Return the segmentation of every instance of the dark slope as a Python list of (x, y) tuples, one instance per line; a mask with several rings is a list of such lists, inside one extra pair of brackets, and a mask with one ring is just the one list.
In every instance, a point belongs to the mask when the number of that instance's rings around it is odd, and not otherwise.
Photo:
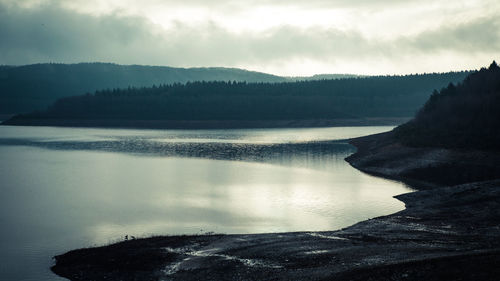
[[(163, 85), (159, 87), (107, 90), (85, 95), (59, 99), (45, 111), (16, 116), (4, 124), (13, 125), (59, 125), (72, 124), (76, 126), (87, 124), (104, 127), (113, 122), (114, 126), (125, 127), (132, 123), (141, 124), (145, 127), (157, 127), (158, 121), (173, 120), (210, 121), (233, 121), (237, 122), (253, 120), (318, 120), (384, 118), (397, 118), (411, 116), (427, 99), (432, 89), (446, 85), (450, 82), (465, 76), (465, 72), (454, 73), (375, 77), (277, 83), (215, 82), (196, 82), (184, 84)], [(154, 121), (155, 125), (148, 125), (144, 120)]]
[(183, 83), (190, 81), (230, 81), (265, 82), (274, 82), (287, 81), (284, 78), (268, 74), (231, 68), (180, 68), (153, 66), (127, 65), (120, 65), (108, 63), (81, 63), (77, 64), (39, 64), (20, 66), (0, 66), (0, 113), (23, 113), (44, 109), (58, 98), (83, 94), (103, 89), (125, 88), (129, 86), (138, 87), (143, 87), (162, 84)]

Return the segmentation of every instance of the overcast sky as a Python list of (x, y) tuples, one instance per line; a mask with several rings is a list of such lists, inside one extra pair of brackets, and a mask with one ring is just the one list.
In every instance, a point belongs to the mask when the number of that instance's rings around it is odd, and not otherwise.
[(67, 63), (97, 61), (131, 64), (163, 65), (183, 67), (208, 66), (236, 67), (282, 75), (308, 75), (320, 73), (393, 74), (475, 69), (500, 59), (500, 1), (494, 0), (265, 0), (24, 0), (0, 0), (0, 64), (27, 64), (43, 62), (62, 62)]

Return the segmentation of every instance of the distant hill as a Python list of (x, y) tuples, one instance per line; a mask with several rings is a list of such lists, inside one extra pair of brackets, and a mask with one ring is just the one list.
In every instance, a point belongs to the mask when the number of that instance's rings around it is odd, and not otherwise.
[(45, 111), (19, 115), (6, 122), (6, 124), (42, 125), (46, 124), (57, 125), (72, 120), (71, 124), (76, 125), (82, 120), (81, 124), (89, 124), (88, 120), (93, 120), (92, 126), (104, 126), (110, 122), (99, 122), (99, 120), (119, 120), (112, 126), (127, 126), (125, 120), (149, 120), (153, 121), (164, 120), (244, 121), (253, 120), (302, 120), (370, 118), (405, 117), (412, 116), (416, 111), (428, 98), (433, 89), (440, 88), (450, 83), (462, 80), (469, 72), (451, 72), (451, 73), (374, 77), (275, 83), (217, 82), (195, 82), (140, 88), (130, 88), (98, 91), (93, 94), (62, 98), (58, 100)]
[(500, 149), (500, 68), (494, 61), (488, 69), (484, 68), (477, 72), (470, 75), (462, 82), (457, 84), (451, 84), (439, 91), (434, 92), (414, 119), (394, 130), (396, 138), (406, 145), (421, 147), (438, 147), (458, 149)]
[(20, 66), (0, 66), (0, 114), (31, 112), (35, 110), (42, 110), (59, 98), (96, 92), (96, 90), (133, 87), (149, 87), (154, 85), (178, 83), (185, 83), (189, 81), (236, 81), (259, 82), (278, 82), (287, 81), (285, 78), (268, 74), (232, 68), (179, 68), (155, 66), (125, 65), (120, 65), (108, 63), (80, 63), (78, 64), (39, 64)]
[(316, 74), (312, 76), (298, 76), (286, 77), (288, 80), (293, 81), (300, 81), (319, 80), (341, 79), (352, 78), (358, 78), (369, 77), (366, 75), (346, 74)]

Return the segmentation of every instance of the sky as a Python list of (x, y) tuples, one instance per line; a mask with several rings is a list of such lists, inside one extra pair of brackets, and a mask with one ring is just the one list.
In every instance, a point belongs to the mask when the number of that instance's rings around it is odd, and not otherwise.
[(287, 76), (304, 76), (323, 73), (380, 74), (402, 74), (477, 69), (500, 59), (500, 1), (494, 0), (245, 0), (0, 0), (0, 64), (17, 65), (49, 62), (66, 63), (89, 62), (110, 62), (124, 64), (163, 65), (178, 67), (235, 67)]

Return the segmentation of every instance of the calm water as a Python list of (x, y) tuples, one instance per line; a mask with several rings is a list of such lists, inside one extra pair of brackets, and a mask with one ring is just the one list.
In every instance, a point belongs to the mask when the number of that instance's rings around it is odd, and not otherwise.
[(51, 273), (49, 269), (53, 262), (51, 257), (71, 249), (120, 241), (126, 234), (141, 237), (157, 234), (238, 233), (327, 230), (338, 229), (368, 218), (388, 214), (403, 209), (404, 205), (391, 197), (409, 191), (403, 184), (366, 175), (350, 167), (343, 159), (356, 150), (342, 139), (390, 130), (392, 127), (359, 127), (304, 129), (212, 130), (122, 130), (0, 126), (0, 224), (0, 280), (62, 280)]

